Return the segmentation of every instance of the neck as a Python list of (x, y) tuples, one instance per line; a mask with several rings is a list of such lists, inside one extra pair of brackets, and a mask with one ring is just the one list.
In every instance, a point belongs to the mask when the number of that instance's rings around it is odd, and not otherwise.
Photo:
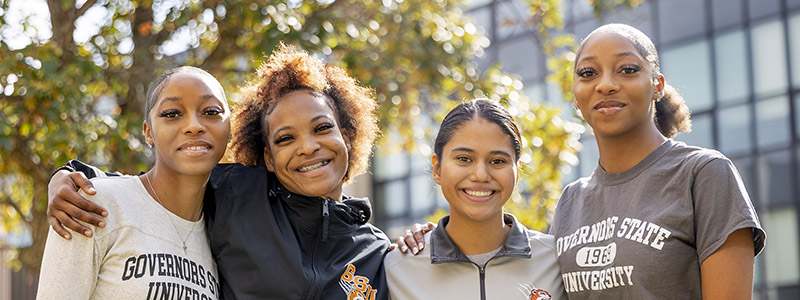
[(446, 231), (452, 240), (465, 255), (470, 255), (486, 253), (496, 249), (503, 245), (511, 228), (504, 223), (502, 212), (499, 217), (487, 221), (479, 222), (468, 220), (459, 216), (451, 214), (449, 221), (445, 228)]
[(186, 220), (195, 221), (199, 220), (203, 203), (203, 198), (206, 186), (210, 173), (198, 176), (189, 176), (167, 171), (155, 167), (140, 177), (151, 196), (158, 201), (168, 210)]
[(653, 123), (639, 132), (634, 131), (625, 135), (617, 136), (596, 136), (599, 153), (599, 164), (606, 172), (613, 173), (617, 173), (625, 171), (631, 168), (640, 162), (648, 155), (666, 141), (667, 137), (662, 136)]

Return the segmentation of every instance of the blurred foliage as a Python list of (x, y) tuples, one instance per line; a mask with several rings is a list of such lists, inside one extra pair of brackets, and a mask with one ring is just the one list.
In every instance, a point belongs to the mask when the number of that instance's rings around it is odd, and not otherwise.
[[(20, 247), (17, 263), (33, 270), (38, 270), (48, 227), (45, 216), (47, 184), (51, 172), (71, 158), (80, 158), (104, 169), (135, 173), (146, 169), (152, 157), (141, 141), (141, 124), (146, 88), (150, 81), (165, 70), (180, 65), (195, 65), (208, 70), (222, 82), (234, 103), (237, 98), (236, 91), (279, 42), (297, 45), (349, 70), (361, 82), (374, 88), (380, 105), (381, 128), (393, 137), (384, 139), (378, 147), (430, 154), (430, 141), (440, 118), (461, 100), (485, 96), (505, 104), (523, 127), (525, 142), (522, 191), (509, 208), (534, 229), (545, 229), (547, 217), (560, 193), (561, 172), (575, 162), (581, 125), (560, 119), (558, 109), (533, 102), (521, 93), (522, 82), (512, 75), (503, 73), (497, 65), (481, 70), (475, 61), (491, 42), (463, 13), (464, 5), (460, 0), (341, 0), (333, 1), (263, 0), (248, 1), (196, 0), (89, 0), (76, 2), (61, 0), (0, 0), (0, 120), (0, 235), (33, 233), (31, 245), (0, 245)], [(575, 38), (554, 34), (563, 27), (558, 0), (528, 2), (531, 8), (531, 23), (539, 33), (543, 52), (554, 59), (547, 66), (553, 71), (549, 78), (558, 83), (570, 101), (571, 66), (569, 53), (574, 50)], [(619, 4), (617, 0), (593, 1), (597, 12)], [(639, 1), (629, 0), (620, 2), (634, 5)]]

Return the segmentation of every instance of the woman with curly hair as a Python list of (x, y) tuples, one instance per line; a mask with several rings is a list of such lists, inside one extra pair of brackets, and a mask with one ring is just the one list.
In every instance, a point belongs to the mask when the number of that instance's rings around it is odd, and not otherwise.
[(660, 71), (656, 47), (645, 34), (633, 27), (621, 24), (609, 24), (597, 28), (584, 39), (577, 53), (574, 74), (574, 104), (594, 132), (599, 151), (599, 161), (595, 172), (568, 185), (564, 190), (556, 208), (550, 231), (556, 238), (556, 249), (564, 283), (570, 299), (668, 299), (677, 296), (689, 299), (751, 299), (752, 293), (754, 256), (763, 249), (765, 236), (739, 174), (730, 160), (717, 151), (690, 146), (670, 139), (678, 133), (690, 129), (689, 111), (681, 95), (666, 83)]
[[(372, 212), (368, 200), (349, 197), (342, 194), (342, 186), (365, 171), (378, 130), (372, 91), (359, 85), (340, 68), (329, 65), (303, 51), (282, 45), (257, 69), (257, 76), (242, 89), (243, 101), (237, 105), (233, 121), (233, 139), (230, 146), (236, 164), (219, 164), (212, 172), (205, 196), (204, 211), (211, 250), (217, 263), (223, 297), (230, 299), (384, 299), (388, 296), (382, 262), (390, 241), (379, 229), (367, 223)], [(79, 232), (86, 232), (86, 228), (74, 225), (71, 215), (91, 224), (99, 223), (101, 219), (83, 211), (71, 203), (77, 203), (93, 212), (103, 212), (101, 208), (85, 202), (74, 192), (78, 185), (84, 187), (82, 176), (59, 170), (51, 181), (51, 223), (56, 231), (66, 232), (58, 221)], [(71, 167), (92, 174), (83, 164), (72, 160)]]

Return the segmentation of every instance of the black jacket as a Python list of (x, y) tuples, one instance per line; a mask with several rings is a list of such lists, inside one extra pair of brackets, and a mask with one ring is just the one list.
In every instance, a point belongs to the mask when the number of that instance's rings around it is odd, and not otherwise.
[[(248, 167), (238, 164), (220, 164), (213, 169), (205, 194), (204, 207), (207, 233), (218, 268), (224, 299), (388, 299), (388, 290), (382, 262), (390, 242), (383, 232), (366, 222), (372, 213), (367, 199), (346, 198), (341, 203), (330, 199), (305, 197), (289, 192), (282, 187), (272, 173), (262, 166)], [(70, 161), (69, 167), (86, 173), (89, 178), (95, 173), (78, 161)], [(350, 297), (351, 293), (361, 294), (364, 298)]]

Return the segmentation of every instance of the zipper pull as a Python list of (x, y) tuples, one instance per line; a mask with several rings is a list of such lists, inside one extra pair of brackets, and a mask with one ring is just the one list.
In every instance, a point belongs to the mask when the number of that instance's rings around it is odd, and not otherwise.
[(329, 225), (329, 207), (328, 203), (330, 199), (326, 198), (325, 197), (323, 204), (323, 210), (322, 214), (323, 218), (323, 223), (322, 242), (324, 242), (327, 240)]

